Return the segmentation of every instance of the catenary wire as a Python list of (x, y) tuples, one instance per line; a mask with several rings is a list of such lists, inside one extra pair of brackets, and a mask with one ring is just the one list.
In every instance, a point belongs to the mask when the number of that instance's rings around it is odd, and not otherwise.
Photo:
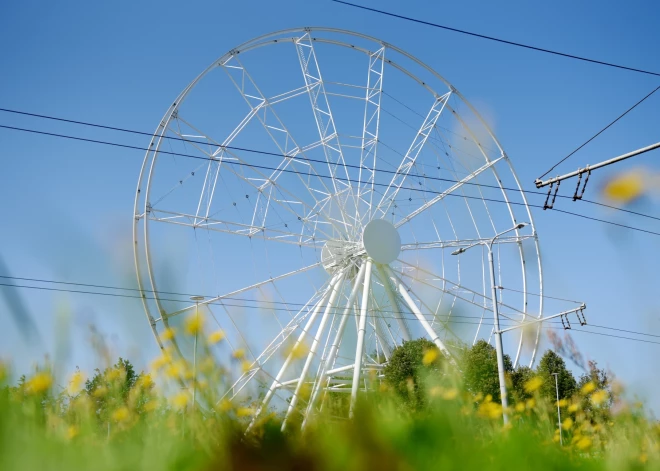
[[(145, 299), (156, 299), (142, 296), (138, 296), (113, 293), (105, 293), (90, 291), (64, 289), (0, 283), (0, 286), (15, 288), (31, 289), (60, 292), (65, 292), (75, 294), (83, 294), (124, 298)], [(640, 342), (660, 345), (660, 342), (597, 332), (579, 328), (565, 329), (561, 327), (551, 327), (545, 326), (546, 329), (563, 330), (570, 330), (574, 332), (580, 332), (608, 337)], [(446, 324), (463, 324), (478, 325), (480, 322), (470, 322), (468, 321), (452, 320), (450, 316), (447, 320), (439, 320), (438, 322)], [(381, 316), (379, 318), (391, 319), (416, 320), (416, 317), (394, 316)], [(232, 307), (234, 306), (246, 309), (262, 309), (260, 307), (236, 305), (225, 303), (218, 303), (216, 304)], [(503, 327), (510, 327), (522, 324), (510, 324), (505, 321), (499, 323)], [(161, 299), (162, 301), (179, 302), (190, 302), (185, 300), (167, 299)], [(483, 320), (480, 325), (492, 326), (489, 320)], [(593, 325), (593, 327), (597, 327), (615, 330), (625, 330), (601, 326)], [(639, 335), (654, 335), (634, 332)], [(548, 323), (559, 323), (554, 321), (545, 321)], [(346, 314), (353, 317), (358, 314)], [(270, 310), (277, 310), (274, 307)], [(633, 331), (627, 331), (626, 332), (633, 333)], [(212, 305), (217, 303), (208, 303)]]
[[(143, 147), (80, 137), (16, 127), (12, 126), (0, 125), (0, 128), (74, 140), (84, 142), (106, 145), (134, 150), (149, 151), (153, 150)], [(660, 236), (660, 233), (623, 224), (598, 218), (587, 216), (569, 211), (552, 208), (550, 209), (566, 214), (620, 227), (653, 235)], [(519, 202), (501, 200), (493, 198), (484, 198), (473, 196), (446, 193), (445, 196), (449, 196), (514, 205), (525, 206), (541, 209), (548, 209), (543, 206)], [(286, 173), (303, 174), (295, 170), (285, 169), (279, 169), (267, 166), (228, 161), (224, 163), (228, 165), (238, 165), (258, 169), (275, 171)], [(214, 159), (208, 157), (160, 150), (158, 152), (162, 154), (179, 156), (201, 160), (205, 160), (210, 161)], [(428, 189), (412, 187), (400, 187), (405, 190), (428, 193), (439, 195), (444, 193), (442, 192)], [(277, 154), (268, 152), (241, 148), (243, 151), (261, 154), (276, 155), (279, 157), (286, 157), (281, 154)], [(334, 179), (349, 182), (352, 180), (336, 176), (323, 175), (317, 174), (318, 178)], [(374, 183), (375, 186), (389, 187), (390, 185), (383, 183)], [(367, 182), (353, 180), (353, 183), (357, 183), (362, 184)], [(514, 191), (525, 191), (520, 189), (513, 190)], [(288, 157), (294, 160), (295, 157)]]
[[(4, 108), (0, 108), (0, 112), (3, 112), (80, 125), (109, 130), (153, 137), (152, 133), (70, 119)], [(464, 182), (465, 185), (519, 192), (535, 195), (545, 196), (546, 192), (534, 190), (526, 190), (519, 188), (513, 188), (483, 183), (469, 182)], [(597, 202), (587, 199), (581, 199), (580, 201), (647, 218), (660, 221), (660, 217)], [(255, 149), (231, 146), (220, 146), (226, 149), (279, 157), (283, 157), (283, 154)], [(163, 136), (161, 138), (165, 139), (205, 145), (209, 142), (175, 136)], [(458, 180), (434, 176), (422, 175), (425, 179), (459, 184)], [(344, 163), (343, 165), (348, 168), (374, 171), (369, 167)], [(37, 131), (0, 125), (1, 128), (26, 132), (35, 132)], [(395, 170), (379, 169), (379, 173), (397, 175), (402, 173)], [(423, 116), (390, 94), (382, 91), (396, 101), (417, 114)], [(160, 150), (159, 153), (188, 157), (194, 156)], [(305, 161), (325, 164), (328, 162), (322, 160), (304, 157)], [(45, 133), (54, 137), (76, 139), (71, 136)], [(81, 139), (90, 142), (111, 145), (110, 142)], [(557, 197), (567, 199), (573, 199), (572, 196), (558, 194)], [(405, 122), (390, 112), (385, 112), (405, 124)], [(397, 152), (392, 148), (383, 142), (379, 142), (391, 150)], [(129, 146), (138, 150), (148, 150), (145, 148)]]
[(645, 74), (660, 77), (660, 73), (621, 65), (561, 52), (520, 43), (455, 28), (434, 23), (376, 9), (340, 0), (330, 0), (333, 2), (397, 18), (442, 29), (467, 35), (527, 49), (591, 63)]
[(652, 95), (660, 89), (660, 85), (649, 93), (604, 127), (586, 141), (571, 152), (554, 165), (542, 175), (537, 179), (541, 179), (547, 175), (558, 166), (580, 150), (609, 128)]
[[(4, 275), (0, 275), (1, 279), (24, 281), (34, 282), (35, 283), (54, 284), (92, 288), (143, 293), (147, 293), (161, 295), (169, 295), (191, 297), (199, 294), (175, 292), (145, 289), (121, 287), (106, 285), (75, 282), (71, 282), (33, 278)], [(263, 303), (267, 305), (271, 305), (276, 304), (290, 306), (306, 306), (308, 303), (300, 303), (270, 300), (261, 300), (230, 296), (222, 296), (221, 300), (243, 301), (257, 303)], [(576, 304), (581, 304), (581, 302), (543, 295), (544, 298), (570, 302)], [(221, 296), (207, 294), (202, 296), (211, 299)], [(520, 293), (524, 293), (523, 291), (506, 288), (501, 288)], [(527, 292), (528, 295), (540, 296), (539, 294)], [(379, 312), (396, 312), (389, 310), (379, 310)], [(479, 316), (458, 316), (461, 317), (471, 317), (480, 318)], [(521, 312), (515, 313), (520, 314)]]

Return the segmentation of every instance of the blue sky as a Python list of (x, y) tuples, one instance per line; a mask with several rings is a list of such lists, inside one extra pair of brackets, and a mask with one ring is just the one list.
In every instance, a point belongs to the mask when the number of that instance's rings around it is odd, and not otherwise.
[[(525, 188), (531, 190), (536, 177), (660, 83), (659, 78), (537, 53), (369, 13), (325, 1), (287, 1), (279, 2), (208, 3), (198, 2), (138, 2), (100, 3), (4, 2), (0, 8), (0, 40), (5, 46), (0, 53), (0, 106), (145, 131), (153, 130), (174, 97), (206, 66), (232, 47), (261, 34), (297, 26), (320, 25), (359, 31), (382, 39), (416, 55), (445, 76), (486, 117), (509, 156)], [(2, 163), (0, 252), (12, 275), (123, 286), (134, 285), (130, 235), (132, 206), (142, 153), (0, 130), (0, 159)], [(385, 1), (366, 5), (467, 30), (647, 70), (660, 71), (660, 35), (655, 24), (660, 7), (650, 2), (622, 5), (611, 2), (459, 2)], [(656, 294), (659, 238), (551, 212), (534, 211), (541, 244), (548, 294), (586, 301), (591, 323), (660, 334), (659, 302)], [(143, 365), (157, 353), (138, 300), (122, 300), (21, 290), (26, 307), (39, 324), (42, 348), (24, 344), (4, 305), (0, 303), (0, 356), (9, 356), (24, 370), (47, 351), (89, 371), (94, 364), (89, 353), (87, 323), (97, 323), (117, 352)], [(657, 356), (660, 346), (575, 332), (573, 337), (584, 354), (611, 369), (658, 410), (660, 399), (652, 394), (660, 380), (648, 376), (648, 359)], [(562, 173), (656, 142), (660, 95), (653, 97), (559, 168)], [(0, 124), (35, 128), (145, 146), (146, 138), (109, 134), (0, 113)], [(568, 201), (558, 201), (559, 208), (659, 231), (659, 223)], [(592, 174), (587, 194), (596, 200), (599, 186), (614, 172), (641, 165), (659, 172), (657, 152)], [(636, 203), (635, 209), (658, 215), (658, 200), (648, 199)], [(63, 340), (70, 321), (69, 338), (74, 344), (68, 351)], [(530, 200), (542, 205), (542, 196)], [(563, 193), (573, 192), (568, 182)]]

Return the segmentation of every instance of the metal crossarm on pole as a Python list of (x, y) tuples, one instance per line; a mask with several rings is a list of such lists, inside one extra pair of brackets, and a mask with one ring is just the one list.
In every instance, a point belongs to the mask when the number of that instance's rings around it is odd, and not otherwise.
[[(572, 172), (546, 180), (537, 179), (535, 182), (536, 188), (541, 188), (576, 176), (580, 176), (584, 173), (588, 174), (595, 170), (627, 159), (653, 150), (660, 148), (660, 142), (636, 150), (607, 160), (593, 165), (589, 165)], [(580, 197), (574, 199), (581, 199), (581, 195)]]

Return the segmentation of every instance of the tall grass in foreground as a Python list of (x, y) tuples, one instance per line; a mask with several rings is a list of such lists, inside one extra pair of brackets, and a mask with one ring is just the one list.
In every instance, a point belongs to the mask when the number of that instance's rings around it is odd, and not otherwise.
[[(0, 470), (114, 470), (159, 469), (186, 470), (224, 469), (397, 470), (430, 469), (456, 470), (477, 469), (532, 469), (539, 471), (550, 469), (660, 469), (660, 426), (646, 415), (641, 405), (630, 404), (589, 382), (574, 398), (561, 400), (563, 443), (560, 447), (555, 402), (544, 401), (539, 393), (540, 379), (532, 378), (524, 385), (528, 395), (511, 405), (509, 426), (502, 426), (502, 407), (489, 396), (469, 394), (461, 387), (460, 375), (444, 374), (441, 380), (428, 379), (423, 407), (412, 410), (402, 406), (401, 401), (388, 385), (372, 380), (372, 391), (361, 398), (354, 421), (338, 420), (329, 415), (317, 415), (303, 434), (292, 420), (286, 433), (280, 433), (281, 417), (274, 413), (263, 415), (248, 436), (243, 434), (255, 404), (230, 402), (217, 396), (217, 384), (230, 380), (222, 367), (213, 361), (207, 346), (224, 340), (221, 332), (212, 333), (206, 340), (203, 355), (198, 356), (197, 375), (192, 374), (191, 364), (167, 351), (153, 363), (150, 374), (135, 375), (123, 361), (86, 380), (80, 372), (74, 372), (67, 387), (57, 387), (47, 366), (10, 387), (10, 365), (0, 364)], [(177, 378), (196, 382), (198, 399), (204, 407), (193, 407), (189, 391), (178, 388)], [(234, 352), (233, 360), (239, 367), (244, 361), (241, 350)], [(200, 326), (188, 323), (188, 335), (201, 332)], [(436, 352), (424, 356), (424, 362), (439, 361)], [(341, 400), (326, 409), (336, 411), (345, 405)]]

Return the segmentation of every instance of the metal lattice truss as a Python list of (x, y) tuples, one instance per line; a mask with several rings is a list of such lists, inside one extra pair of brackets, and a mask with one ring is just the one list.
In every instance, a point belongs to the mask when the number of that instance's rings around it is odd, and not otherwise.
[[(174, 326), (198, 307), (226, 332), (229, 348), (246, 348), (249, 365), (224, 393), (227, 398), (241, 398), (261, 387), (263, 393), (250, 427), (268, 407), (280, 411), (286, 424), (305, 425), (328, 405), (328, 398), (346, 393), (346, 415), (351, 414), (359, 391), (367, 391), (384, 378), (382, 371), (394, 349), (404, 341), (426, 336), (451, 358), (453, 349), (491, 336), (493, 307), (483, 251), (470, 251), (471, 256), (449, 257), (449, 252), (487, 242), (494, 234), (523, 220), (529, 222), (525, 230), (516, 230), (496, 242), (498, 286), (519, 292), (497, 302), (503, 321), (511, 327), (542, 316), (544, 296), (530, 309), (528, 289), (542, 296), (542, 272), (537, 238), (530, 211), (508, 158), (484, 121), (455, 88), (424, 63), (394, 46), (360, 34), (337, 30), (307, 28), (277, 32), (249, 41), (217, 59), (176, 98), (154, 134), (140, 174), (134, 209), (135, 262), (140, 289), (155, 295), (142, 297), (146, 313), (160, 347), (162, 328)], [(162, 248), (172, 233), (191, 248), (183, 268), (194, 280), (188, 291), (215, 293), (196, 303), (165, 296), (161, 271), (170, 254)], [(541, 323), (532, 336), (512, 329), (507, 340), (515, 364), (534, 361)], [(388, 220), (395, 241), (381, 242), (387, 235), (365, 236), (373, 220)], [(191, 355), (184, 339), (174, 338), (175, 349), (183, 356)], [(397, 252), (389, 259), (379, 259), (380, 250)]]

